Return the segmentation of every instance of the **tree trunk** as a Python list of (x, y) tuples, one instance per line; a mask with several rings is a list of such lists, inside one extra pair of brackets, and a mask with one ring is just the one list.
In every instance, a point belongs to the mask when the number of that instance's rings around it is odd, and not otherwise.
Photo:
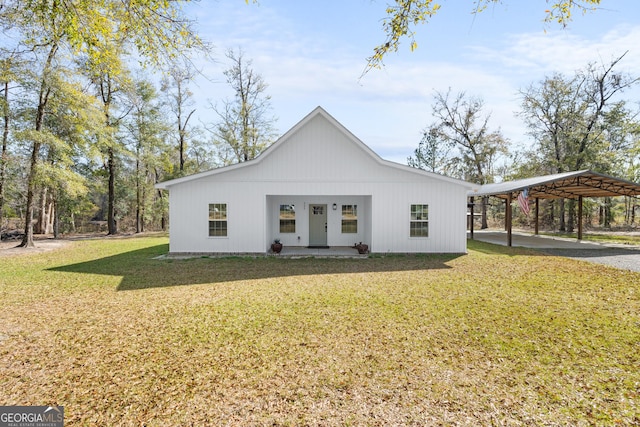
[(613, 219), (612, 211), (611, 206), (612, 208), (612, 198), (610, 197), (605, 197), (604, 202), (604, 226), (605, 228), (609, 228), (611, 227), (611, 223)]
[(179, 170), (182, 176), (183, 170), (184, 172), (185, 158), (184, 154), (185, 150), (185, 143), (184, 132), (180, 127), (180, 123), (179, 126)]
[(571, 199), (569, 199), (567, 205), (567, 227), (566, 231), (570, 233), (574, 231), (575, 225), (575, 200)]
[(489, 198), (488, 196), (484, 196), (483, 198), (482, 196), (482, 208), (481, 225), (481, 229), (486, 229), (488, 228), (487, 215), (487, 209)]
[(164, 194), (162, 190), (158, 190), (157, 194), (160, 200), (161, 210), (161, 229), (162, 231), (166, 231), (167, 220), (166, 219), (166, 213), (164, 207)]
[[(33, 215), (34, 199), (36, 188), (36, 171), (41, 143), (37, 140), (33, 142), (30, 162), (30, 166), (27, 181), (27, 197), (25, 209), (25, 222), (24, 235), (20, 247), (34, 247), (33, 234), (33, 223), (32, 225)], [(47, 59), (43, 68), (40, 84), (39, 100), (36, 112), (35, 123), (35, 132), (41, 132), (42, 126), (51, 89), (48, 84), (48, 78), (58, 46), (54, 41), (49, 52)]]
[(559, 219), (559, 231), (566, 231), (565, 214), (565, 199), (560, 199), (559, 202), (558, 207), (559, 211), (558, 215)]
[(47, 214), (45, 218), (46, 219), (45, 224), (45, 234), (53, 234), (54, 230), (56, 212), (55, 205), (55, 199), (52, 193), (49, 193), (48, 201), (47, 206)]
[(38, 212), (37, 216), (37, 220), (34, 225), (34, 234), (45, 234), (46, 224), (47, 218), (46, 220), (46, 216), (47, 208), (46, 210), (47, 202), (47, 188), (43, 187), (40, 192), (40, 199)]
[(38, 153), (40, 149), (40, 142), (33, 142), (30, 164), (30, 170), (27, 181), (27, 197), (25, 209), (25, 224), (24, 235), (20, 247), (34, 247), (33, 232), (33, 210), (35, 186), (35, 179), (38, 157)]
[(54, 239), (58, 239), (59, 235), (59, 214), (57, 197), (54, 197), (52, 202), (53, 216), (53, 233)]
[[(159, 189), (157, 191), (157, 195), (160, 201), (161, 213), (161, 227), (162, 231), (166, 231), (166, 214), (164, 206), (164, 194), (163, 190)], [(158, 183), (160, 179), (158, 171), (155, 167), (154, 170), (154, 180), (156, 184)]]
[(117, 228), (117, 224), (115, 218), (115, 176), (116, 172), (115, 157), (114, 149), (109, 146), (108, 153), (108, 217), (107, 221), (108, 223), (108, 235), (114, 235), (118, 233)]
[(8, 137), (10, 120), (9, 113), (8, 96), (9, 86), (8, 82), (5, 82), (4, 87), (3, 117), (4, 121), (2, 141), (2, 148), (0, 154), (0, 237), (2, 228), (3, 220), (4, 196), (4, 187), (7, 156)]
[(140, 171), (140, 146), (138, 145), (136, 156), (135, 183), (136, 181), (136, 233), (141, 233), (141, 194)]
[(599, 226), (603, 226), (604, 222), (604, 208), (602, 204), (600, 204), (598, 208), (598, 224)]
[(136, 208), (136, 233), (141, 233), (141, 213), (139, 205)]
[(145, 217), (146, 213), (145, 209), (146, 203), (146, 186), (142, 185), (141, 196), (141, 207), (140, 224), (140, 228), (141, 232), (145, 232)]

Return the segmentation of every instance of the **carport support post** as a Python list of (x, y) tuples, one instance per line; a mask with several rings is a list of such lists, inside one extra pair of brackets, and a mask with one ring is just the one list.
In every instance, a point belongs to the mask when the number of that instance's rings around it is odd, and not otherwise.
[(539, 198), (536, 197), (535, 200), (535, 235), (538, 235), (539, 233)]
[(510, 191), (507, 196), (506, 205), (505, 223), (507, 230), (507, 243), (508, 247), (512, 247), (512, 205), (511, 207), (512, 201), (512, 195)]
[(582, 240), (583, 228), (583, 198), (581, 194), (579, 197), (578, 195), (578, 240)]
[(507, 222), (508, 216), (509, 215), (507, 212), (510, 205), (509, 199), (505, 199), (505, 224), (504, 222), (505, 231), (507, 231), (509, 230), (508, 221)]

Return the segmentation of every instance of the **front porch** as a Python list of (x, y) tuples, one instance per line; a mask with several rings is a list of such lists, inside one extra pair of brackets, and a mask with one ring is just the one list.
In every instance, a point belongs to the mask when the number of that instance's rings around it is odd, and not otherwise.
[[(265, 237), (266, 248), (269, 253), (271, 244), (277, 239), (282, 243), (285, 249), (303, 250), (306, 255), (332, 256), (333, 251), (338, 251), (342, 254), (346, 248), (358, 253), (352, 246), (358, 242), (367, 243), (371, 249), (372, 225), (372, 195), (309, 195), (267, 195), (265, 203), (266, 216)], [(330, 252), (310, 253), (317, 250)], [(296, 252), (291, 256), (299, 256)]]

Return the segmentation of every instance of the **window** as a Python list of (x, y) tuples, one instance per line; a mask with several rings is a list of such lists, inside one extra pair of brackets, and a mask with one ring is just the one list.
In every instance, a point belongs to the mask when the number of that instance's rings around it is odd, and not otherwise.
[(209, 237), (227, 237), (227, 204), (221, 203), (215, 204), (209, 204)]
[(296, 224), (295, 215), (295, 205), (280, 205), (279, 216), (279, 223), (280, 233), (295, 233), (295, 222)]
[(343, 233), (357, 233), (357, 205), (342, 205), (342, 224), (341, 228)]
[(410, 237), (428, 237), (428, 205), (423, 205), (411, 205), (410, 235)]

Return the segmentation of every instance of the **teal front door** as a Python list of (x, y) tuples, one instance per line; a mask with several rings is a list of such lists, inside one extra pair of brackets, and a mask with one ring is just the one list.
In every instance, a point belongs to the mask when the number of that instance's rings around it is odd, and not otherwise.
[(309, 207), (309, 247), (327, 247), (327, 204), (321, 205), (311, 204)]

